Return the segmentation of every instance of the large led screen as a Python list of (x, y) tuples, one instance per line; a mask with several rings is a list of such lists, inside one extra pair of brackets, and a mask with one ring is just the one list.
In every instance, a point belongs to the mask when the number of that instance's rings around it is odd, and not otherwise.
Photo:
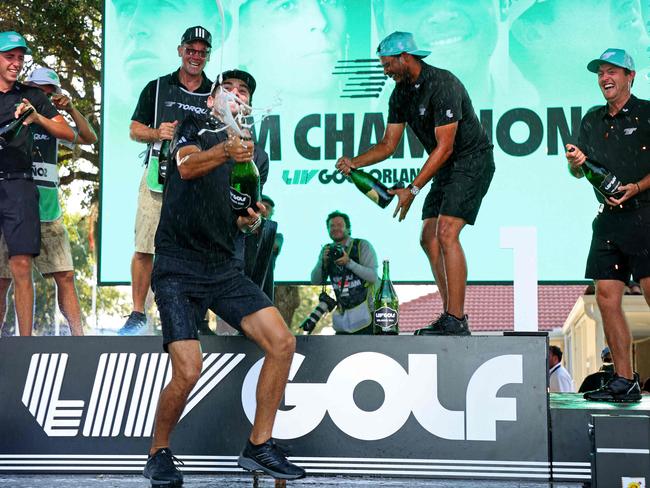
[[(432, 280), (429, 266), (419, 243), (422, 204), (430, 185), (418, 196), (403, 223), (392, 218), (395, 202), (382, 211), (333, 169), (341, 155), (353, 156), (375, 143), (383, 133), (393, 81), (384, 77), (374, 52), (379, 40), (395, 30), (412, 31), (420, 48), (433, 51), (424, 61), (452, 71), (464, 83), (495, 146), (496, 173), (475, 224), (461, 233), (471, 281), (509, 281), (513, 279), (513, 249), (499, 247), (503, 228), (535, 227), (538, 279), (548, 281), (582, 280), (593, 220), (598, 204), (588, 183), (568, 175), (562, 144), (576, 140), (580, 119), (591, 106), (604, 103), (594, 75), (586, 70), (587, 63), (609, 47), (627, 48), (638, 64), (633, 94), (646, 99), (649, 93), (646, 23), (650, 20), (648, 0), (507, 0), (223, 0), (224, 23), (213, 0), (107, 0), (105, 11), (105, 49), (100, 281), (105, 284), (129, 282), (138, 186), (143, 172), (142, 156), (147, 146), (129, 140), (129, 125), (139, 94), (147, 82), (180, 67), (177, 47), (184, 29), (199, 24), (211, 31), (214, 41), (206, 73), (213, 81), (221, 69), (241, 67), (254, 75), (259, 85), (252, 101), (255, 107), (269, 110), (269, 116), (255, 127), (256, 140), (270, 156), (270, 173), (264, 192), (276, 202), (275, 217), (284, 236), (284, 246), (276, 264), (275, 280), (307, 282), (322, 245), (328, 241), (324, 218), (335, 209), (350, 214), (352, 235), (370, 240), (380, 259), (390, 258), (392, 280), (419, 282)], [(412, 180), (427, 157), (415, 137), (407, 132), (394, 157), (368, 169), (387, 185)]]

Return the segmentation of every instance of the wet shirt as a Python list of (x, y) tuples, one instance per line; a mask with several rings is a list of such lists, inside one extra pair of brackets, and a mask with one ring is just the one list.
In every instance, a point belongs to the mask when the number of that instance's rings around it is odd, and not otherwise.
[(390, 98), (389, 105), (388, 123), (407, 123), (414, 132), (429, 154), (436, 148), (435, 128), (457, 122), (458, 126), (454, 142), (453, 152), (449, 158), (448, 163), (491, 147), (487, 134), (480, 123), (466, 89), (457, 77), (447, 70), (436, 68), (421, 61), (422, 69), (420, 75), (414, 84), (403, 82), (396, 85)]
[[(167, 178), (165, 186), (160, 220), (155, 239), (156, 253), (196, 261), (211, 263), (222, 263), (232, 258), (234, 251), (233, 237), (237, 231), (236, 218), (230, 207), (230, 172), (234, 162), (230, 160), (201, 177), (189, 180), (181, 180), (176, 163), (169, 165)], [(186, 146), (196, 146), (203, 152), (226, 140), (226, 131), (214, 132), (223, 126), (212, 118), (205, 119), (191, 114), (177, 127), (171, 148), (174, 161), (177, 150)], [(255, 147), (254, 160), (260, 172), (261, 184), (265, 181), (268, 174), (268, 157), (262, 149)]]
[[(53, 118), (59, 114), (42, 90), (16, 82), (8, 92), (0, 92), (0, 127), (4, 127), (15, 119), (14, 114), (17, 105), (21, 103), (23, 98), (28, 99), (38, 113), (49, 119)], [(0, 149), (0, 171), (7, 172), (13, 172), (18, 171), (31, 172), (32, 162), (32, 132), (25, 125), (24, 128), (4, 149)]]
[[(601, 106), (590, 110), (585, 116), (582, 121), (579, 134), (578, 146), (588, 158), (596, 162), (610, 171), (624, 184), (637, 182), (650, 173), (650, 102), (638, 99), (633, 94), (623, 108), (614, 116), (609, 115), (607, 105)], [(646, 190), (635, 197), (636, 200), (650, 201), (650, 191)], [(604, 202), (604, 198), (595, 191), (596, 196), (600, 202)]]

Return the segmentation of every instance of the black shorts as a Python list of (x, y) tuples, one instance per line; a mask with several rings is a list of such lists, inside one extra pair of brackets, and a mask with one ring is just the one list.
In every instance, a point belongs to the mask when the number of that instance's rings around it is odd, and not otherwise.
[(191, 339), (198, 340), (197, 325), (204, 319), (207, 309), (211, 310), (233, 327), (241, 331), (241, 322), (243, 318), (264, 308), (274, 306), (257, 285), (245, 276), (233, 260), (218, 265), (186, 260), (157, 254), (154, 261), (152, 276), (152, 288), (161, 319), (163, 335), (163, 346), (166, 351), (170, 342)]
[(434, 218), (440, 215), (446, 215), (461, 218), (470, 225), (474, 224), (480, 208), (482, 200), (488, 189), (495, 170), (492, 147), (458, 160), (440, 169), (431, 182), (431, 188), (424, 202), (422, 212), (422, 219)]
[(38, 256), (40, 251), (40, 227), (39, 204), (39, 193), (34, 181), (30, 179), (10, 179), (8, 180), (0, 180), (0, 230), (6, 241), (9, 256), (24, 255)]
[(586, 267), (585, 277), (594, 280), (617, 280), (628, 284), (631, 274), (636, 282), (650, 275), (650, 203), (637, 209), (623, 210), (618, 210), (607, 208), (597, 215), (592, 224), (593, 234)]

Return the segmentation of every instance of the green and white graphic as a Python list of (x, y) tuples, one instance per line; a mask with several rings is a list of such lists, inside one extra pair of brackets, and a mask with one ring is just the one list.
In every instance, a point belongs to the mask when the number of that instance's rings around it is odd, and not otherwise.
[[(385, 210), (376, 206), (333, 169), (338, 156), (352, 156), (376, 143), (383, 133), (393, 81), (385, 78), (375, 56), (377, 43), (395, 29), (413, 32), (419, 48), (433, 51), (424, 61), (454, 72), (467, 88), (474, 105), (495, 146), (496, 173), (474, 227), (462, 232), (471, 281), (509, 281), (513, 279), (513, 251), (499, 247), (501, 227), (536, 227), (539, 279), (544, 280), (582, 280), (596, 202), (588, 182), (568, 176), (562, 144), (575, 141), (580, 120), (590, 107), (604, 103), (595, 76), (585, 65), (609, 47), (625, 48), (634, 58), (638, 73), (632, 91), (642, 99), (650, 95), (647, 23), (650, 19), (649, 0), (462, 0), (222, 0), (226, 23), (222, 25), (215, 0), (184, 0), (152, 2), (145, 0), (107, 0), (105, 7), (105, 60), (100, 281), (106, 283), (129, 282), (137, 195), (145, 146), (129, 140), (129, 123), (141, 89), (151, 80), (177, 69), (180, 64), (176, 48), (186, 27), (200, 24), (212, 32), (213, 48), (205, 73), (214, 81), (220, 69), (244, 68), (258, 80), (252, 104), (257, 108), (273, 107), (271, 115), (255, 128), (255, 138), (270, 156), (270, 175), (263, 191), (275, 200), (275, 217), (286, 240), (274, 270), (277, 281), (307, 281), (322, 244), (328, 241), (324, 218), (336, 208), (350, 215), (354, 235), (370, 240), (379, 255), (390, 257), (393, 281), (431, 281), (431, 271), (419, 244), (421, 207), (430, 186), (425, 186), (402, 223), (392, 218), (394, 202)], [(413, 135), (408, 133), (394, 157), (366, 170), (389, 187), (401, 180), (411, 181), (427, 157)]]

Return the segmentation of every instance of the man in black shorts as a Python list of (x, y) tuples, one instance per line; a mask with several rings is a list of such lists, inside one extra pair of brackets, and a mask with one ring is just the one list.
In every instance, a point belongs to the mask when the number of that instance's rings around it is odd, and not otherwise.
[(593, 234), (586, 269), (586, 277), (595, 280), (597, 303), (602, 316), (606, 342), (610, 348), (616, 374), (602, 388), (583, 394), (587, 400), (622, 402), (638, 402), (641, 398), (638, 376), (633, 372), (631, 356), (631, 334), (622, 309), (622, 297), (630, 276), (641, 285), (646, 301), (650, 304), (650, 173), (650, 102), (636, 98), (631, 92), (636, 72), (631, 56), (622, 49), (608, 49), (597, 59), (590, 62), (587, 67), (589, 71), (597, 73), (599, 86), (607, 103), (588, 112), (582, 120), (577, 146), (568, 143), (566, 156), (571, 174), (578, 178), (584, 176), (581, 167), (587, 158), (596, 161), (619, 179), (624, 184), (619, 188), (622, 194), (616, 198), (605, 198), (596, 191), (600, 205), (599, 212), (592, 224)]
[[(18, 134), (0, 148), (0, 229), (7, 243), (10, 271), (14, 281), (15, 295), (15, 306), (20, 336), (28, 336), (32, 333), (34, 298), (32, 275), (32, 259), (40, 253), (40, 224), (38, 191), (32, 177), (32, 132), (25, 126)], [(13, 31), (0, 32), (0, 127), (5, 127), (31, 107), (35, 111), (25, 120), (24, 125), (36, 123), (56, 138), (72, 141), (74, 137), (73, 131), (40, 89), (16, 82), (24, 66), (24, 58), (31, 53), (22, 35)]]
[[(239, 458), (239, 466), (249, 470), (261, 470), (276, 478), (295, 479), (303, 477), (306, 471), (287, 460), (285, 454), (274, 443), (271, 436), (276, 413), (285, 388), (295, 347), (295, 340), (279, 313), (259, 287), (244, 275), (234, 256), (233, 234), (239, 229), (249, 233), (259, 227), (261, 216), (249, 209), (249, 217), (236, 217), (230, 206), (229, 175), (234, 164), (252, 160), (254, 149), (253, 144), (236, 136), (227, 137), (221, 120), (190, 115), (176, 129), (172, 144), (174, 164), (169, 165), (159, 225), (156, 234), (152, 283), (163, 329), (164, 348), (170, 355), (172, 363), (172, 378), (159, 399), (153, 439), (144, 475), (156, 486), (179, 486), (184, 478), (176, 467), (169, 445), (169, 438), (185, 406), (188, 395), (198, 380), (202, 367), (202, 354), (196, 327), (203, 318), (208, 308), (253, 340), (265, 353), (265, 361), (257, 384), (257, 406), (254, 425), (247, 443)], [(248, 102), (255, 89), (255, 79), (244, 71), (235, 71), (237, 77), (223, 80), (223, 89), (237, 97), (229, 103)], [(207, 107), (212, 108), (222, 87), (214, 86)]]
[(465, 224), (473, 225), (495, 169), (491, 144), (475, 113), (467, 91), (460, 81), (448, 71), (431, 66), (421, 60), (431, 52), (417, 49), (412, 33), (394, 32), (381, 41), (377, 50), (384, 72), (396, 82), (389, 104), (388, 124), (383, 139), (366, 152), (353, 158), (341, 157), (335, 166), (346, 175), (353, 168), (361, 168), (384, 160), (394, 153), (403, 134), (406, 124), (410, 126), (428, 153), (428, 157), (416, 178), (407, 188), (394, 191), (399, 200), (394, 216), (400, 213), (400, 221), (404, 219), (414, 199), (430, 179), (432, 184), (423, 206), (421, 244), (427, 256), (443, 301), (444, 313), (428, 326), (417, 331), (415, 335), (470, 335), (464, 307), (467, 273), (467, 263), (458, 237)]

